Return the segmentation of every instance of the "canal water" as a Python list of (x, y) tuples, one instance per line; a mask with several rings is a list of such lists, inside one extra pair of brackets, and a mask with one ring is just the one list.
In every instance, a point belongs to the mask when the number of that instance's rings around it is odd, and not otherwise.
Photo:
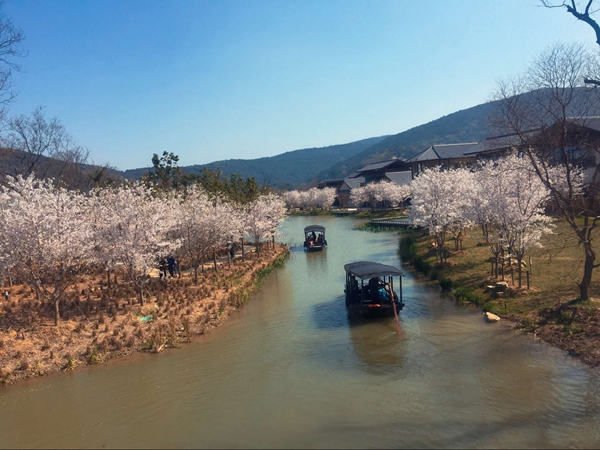
[[(393, 318), (363, 322), (347, 317), (343, 298), (344, 263), (366, 259), (399, 266), (397, 234), (354, 231), (355, 221), (349, 218), (291, 217), (282, 226), (283, 240), (296, 245), (286, 266), (268, 276), (259, 291), (242, 310), (235, 312), (225, 325), (192, 344), (158, 355), (149, 355), (26, 382), (0, 390), (0, 447), (176, 447), (277, 448), (518, 447), (600, 447), (600, 372), (585, 367), (553, 348), (516, 333), (506, 324), (485, 324), (479, 311), (457, 305), (439, 294), (438, 289), (423, 286), (409, 273), (403, 278), (405, 307), (401, 314), (401, 336), (396, 335)], [(314, 223), (326, 225), (329, 248), (321, 253), (304, 254), (301, 246), (304, 226)]]

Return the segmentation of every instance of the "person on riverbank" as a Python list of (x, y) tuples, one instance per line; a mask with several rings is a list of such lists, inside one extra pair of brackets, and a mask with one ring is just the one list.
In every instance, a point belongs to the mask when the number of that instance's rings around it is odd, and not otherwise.
[(167, 259), (168, 270), (171, 277), (172, 278), (174, 278), (175, 264), (175, 258), (174, 260), (173, 256), (169, 256)]
[(167, 261), (165, 258), (161, 258), (159, 262), (159, 276), (162, 280), (162, 278), (166, 279), (167, 275)]

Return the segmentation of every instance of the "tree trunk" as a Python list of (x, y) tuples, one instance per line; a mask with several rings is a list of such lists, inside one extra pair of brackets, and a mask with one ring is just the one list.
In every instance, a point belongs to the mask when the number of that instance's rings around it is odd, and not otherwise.
[(55, 326), (58, 326), (59, 318), (59, 311), (60, 313), (59, 306), (59, 298), (54, 298), (54, 318)]
[(217, 264), (216, 250), (213, 250), (213, 256), (214, 270), (217, 271), (218, 271)]
[(518, 270), (518, 287), (521, 288), (522, 286), (522, 257), (517, 256)]
[(591, 246), (590, 241), (583, 243), (585, 251), (585, 255), (584, 272), (582, 280), (579, 285), (580, 291), (580, 300), (589, 300), (589, 288), (591, 283), (594, 266), (595, 258), (595, 253)]
[(260, 243), (257, 239), (256, 243), (255, 241), (256, 253), (259, 258), (260, 254)]
[(242, 237), (241, 242), (242, 259), (242, 261), (245, 261), (245, 253), (244, 240)]
[(198, 285), (198, 268), (196, 265), (194, 268), (194, 284), (197, 285)]
[(143, 285), (138, 285), (138, 294), (141, 307), (142, 306), (144, 306)]
[(107, 279), (107, 284), (109, 291), (112, 287), (111, 283), (110, 270), (108, 269), (106, 269)]

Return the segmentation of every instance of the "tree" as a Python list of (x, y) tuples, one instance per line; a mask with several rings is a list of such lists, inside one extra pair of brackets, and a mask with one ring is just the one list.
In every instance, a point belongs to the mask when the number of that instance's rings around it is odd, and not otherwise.
[(180, 245), (180, 240), (172, 235), (176, 226), (175, 215), (178, 210), (178, 203), (175, 198), (164, 195), (157, 195), (150, 189), (139, 183), (106, 190), (102, 195), (102, 202), (97, 203), (98, 207), (102, 208), (100, 216), (104, 219), (100, 223), (93, 225), (100, 235), (94, 242), (103, 241), (108, 245), (106, 251), (111, 253), (103, 258), (121, 262), (124, 266), (130, 279), (137, 289), (140, 304), (144, 304), (143, 288), (149, 279), (148, 272), (155, 264), (158, 257), (167, 255), (177, 249)]
[(465, 170), (455, 171), (442, 171), (438, 166), (425, 170), (411, 182), (412, 200), (411, 217), (413, 224), (427, 229), (434, 238), (438, 258), (441, 264), (446, 257), (445, 243), (447, 234), (451, 231), (451, 227), (463, 224), (468, 220), (464, 212), (467, 198), (462, 193), (460, 188), (462, 175), (467, 172)]
[(155, 152), (152, 158), (153, 170), (147, 173), (144, 178), (150, 183), (164, 190), (175, 189), (179, 188), (182, 183), (183, 174), (178, 166), (179, 156), (178, 156), (171, 152), (164, 151), (160, 157)]
[[(554, 206), (570, 226), (582, 247), (585, 261), (583, 275), (579, 284), (580, 298), (584, 300), (589, 298), (589, 289), (596, 258), (592, 244), (593, 233), (599, 222), (596, 207), (598, 196), (599, 167), (596, 163), (600, 145), (600, 138), (586, 126), (593, 116), (597, 115), (599, 100), (596, 90), (583, 89), (583, 79), (600, 72), (600, 58), (578, 45), (555, 44), (538, 57), (523, 76), (500, 83), (495, 94), (496, 110), (491, 121), (492, 127), (507, 140), (503, 145), (516, 148), (528, 158), (534, 171), (548, 191)], [(581, 168), (587, 168), (587, 179), (584, 193)]]
[(85, 196), (53, 185), (52, 180), (37, 180), (32, 176), (25, 178), (20, 176), (16, 178), (8, 177), (7, 186), (1, 187), (0, 218), (0, 247), (3, 259), (14, 272), (37, 292), (53, 304), (55, 325), (59, 324), (60, 302), (67, 288), (72, 285), (76, 277), (91, 260), (91, 235), (92, 223), (88, 220)]
[(278, 225), (285, 219), (285, 203), (280, 197), (274, 194), (269, 194), (261, 196), (253, 202), (246, 205), (245, 212), (245, 234), (249, 235), (254, 241), (256, 248), (257, 254), (260, 254), (260, 244), (264, 239), (274, 236)]
[(84, 180), (81, 165), (87, 162), (89, 155), (89, 151), (78, 145), (67, 132), (64, 126), (56, 117), (47, 118), (43, 107), (38, 106), (30, 116), (20, 115), (10, 119), (7, 126), (8, 133), (3, 140), (3, 145), (6, 149), (3, 158), (6, 166), (10, 168), (8, 175), (28, 177), (34, 173), (40, 179), (52, 178), (70, 188), (82, 188)]
[(522, 276), (522, 263), (525, 253), (539, 244), (542, 235), (551, 232), (550, 224), (551, 220), (543, 211), (550, 194), (535, 172), (528, 157), (519, 157), (515, 152), (495, 161), (484, 163), (480, 170), (473, 174), (474, 180), (469, 210), (473, 217), (484, 230), (484, 237), (495, 259), (495, 274), (498, 278), (498, 257), (501, 251), (505, 250), (517, 259), (518, 269), (518, 284), (521, 288)]
[(0, 121), (4, 120), (6, 113), (7, 105), (14, 99), (16, 94), (10, 90), (12, 89), (11, 80), (13, 70), (19, 71), (20, 67), (15, 61), (16, 58), (25, 56), (26, 52), (22, 49), (21, 45), (25, 37), (23, 32), (14, 25), (10, 18), (7, 18), (1, 11), (3, 5), (0, 1)]
[[(577, 19), (586, 23), (594, 30), (596, 38), (596, 43), (600, 46), (600, 27), (597, 22), (592, 16), (597, 10), (593, 10), (592, 7), (594, 0), (588, 0), (585, 6), (582, 10), (574, 0), (569, 2), (565, 1), (559, 4), (555, 4), (549, 0), (541, 0), (542, 5), (548, 8), (564, 8)], [(594, 84), (600, 84), (600, 82), (594, 82)]]

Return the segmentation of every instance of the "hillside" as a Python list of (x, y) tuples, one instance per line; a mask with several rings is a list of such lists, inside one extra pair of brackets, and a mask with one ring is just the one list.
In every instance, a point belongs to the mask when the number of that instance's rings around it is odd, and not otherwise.
[[(295, 150), (271, 157), (267, 157), (247, 160), (241, 159), (222, 160), (203, 165), (181, 166), (182, 170), (187, 173), (195, 173), (205, 167), (212, 170), (219, 168), (225, 177), (235, 173), (244, 178), (253, 177), (261, 184), (267, 184), (274, 187), (286, 189), (293, 188), (314, 177), (325, 168), (341, 163), (345, 160), (384, 140), (387, 136), (380, 136), (366, 139), (346, 144), (335, 145), (326, 147)], [(149, 169), (146, 168), (127, 170), (121, 173), (127, 178), (138, 178)]]
[(318, 173), (316, 177), (310, 177), (305, 181), (334, 178), (340, 178), (369, 163), (386, 160), (394, 156), (407, 159), (433, 144), (441, 144), (482, 141), (491, 135), (487, 127), (487, 118), (493, 108), (493, 103), (484, 103), (477, 106), (456, 112), (435, 120), (389, 137), (354, 155)]

